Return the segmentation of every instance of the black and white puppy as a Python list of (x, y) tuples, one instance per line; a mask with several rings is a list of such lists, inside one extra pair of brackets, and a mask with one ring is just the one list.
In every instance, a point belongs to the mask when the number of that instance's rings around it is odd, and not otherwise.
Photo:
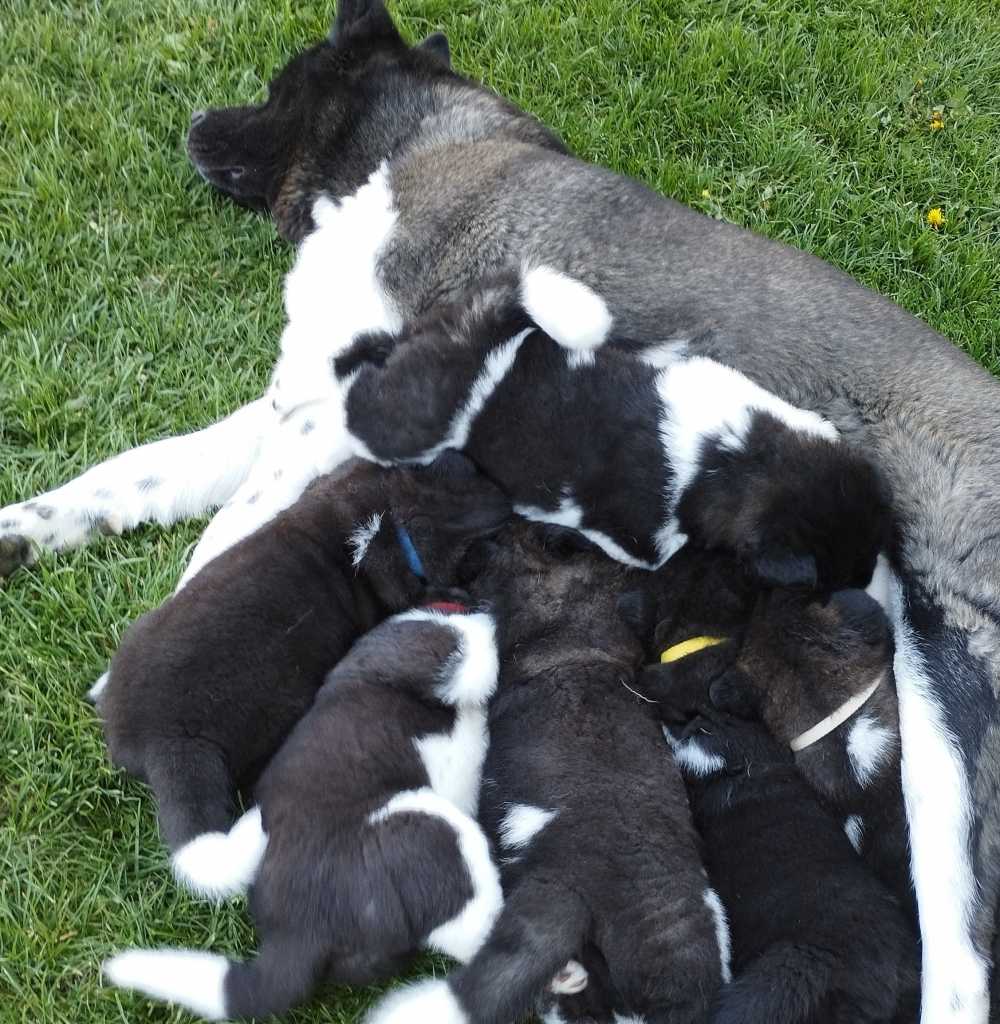
[[(740, 714), (747, 705), (778, 740), (788, 746), (803, 777), (828, 808), (837, 814), (852, 844), (893, 891), (916, 925), (916, 907), (911, 875), (909, 837), (901, 782), (899, 714), (892, 667), (893, 646), (884, 612), (874, 599), (859, 589), (837, 592), (825, 603), (790, 591), (758, 591), (731, 556), (684, 550), (660, 572), (661, 596), (653, 650), (666, 661), (644, 669), (637, 687), (663, 710), (688, 716), (713, 708)], [(696, 769), (700, 754), (694, 739), (676, 752), (689, 769)], [(711, 644), (681, 655), (699, 642)]]
[(382, 619), (419, 601), (428, 585), (447, 587), (469, 543), (498, 530), (509, 514), (509, 502), (463, 456), (451, 452), (426, 470), (386, 470), (357, 460), (316, 481), (293, 506), (218, 557), (166, 603), (136, 621), (126, 633), (97, 701), (112, 761), (148, 783), (156, 795), (161, 833), (173, 852), (177, 877), (205, 895), (225, 895), (232, 869), (230, 847), (221, 842), (236, 816), (236, 790), (251, 784), (311, 703), (325, 676), (358, 637)]
[(481, 946), (502, 905), (501, 887), (487, 839), (475, 821), (482, 765), (488, 742), (487, 705), (497, 683), (498, 659), (493, 619), (487, 613), (449, 614), (431, 608), (399, 614), (363, 637), (329, 675), (313, 705), (266, 768), (255, 791), (257, 803), (219, 844), (228, 856), (233, 887), (251, 883), (250, 908), (261, 937), (259, 955), (245, 963), (193, 950), (131, 950), (107, 961), (104, 974), (115, 984), (182, 1005), (210, 1019), (261, 1017), (282, 1013), (307, 999), (325, 978), (342, 984), (364, 984), (393, 972), (421, 947), (466, 960)]
[(830, 587), (866, 585), (888, 534), (887, 499), (874, 466), (839, 438), (834, 427), (818, 414), (791, 406), (736, 371), (704, 357), (685, 357), (683, 344), (644, 356), (601, 344), (609, 328), (607, 308), (587, 286), (546, 268), (535, 268), (522, 277), (497, 276), (451, 306), (439, 306), (394, 334), (376, 332), (360, 337), (334, 364), (346, 387), (347, 425), (361, 455), (383, 462), (426, 462), (446, 448), (461, 448), (512, 496), (516, 510), (528, 518), (578, 529), (614, 559), (642, 568), (659, 567), (691, 537), (704, 547), (734, 550), (764, 582)]
[[(617, 1012), (657, 1022), (701, 1024), (728, 971), (725, 919), (702, 866), (680, 775), (664, 752), (661, 726), (629, 688), (643, 655), (642, 646), (616, 609), (616, 595), (649, 573), (636, 574), (596, 552), (569, 553), (557, 558), (545, 547), (539, 526), (517, 522), (502, 534), (502, 545), (489, 543), (471, 591), (497, 605), (502, 677), (490, 711), (490, 747), (485, 768), (480, 820), (498, 846), (506, 903), (483, 949), (446, 979), (426, 981), (393, 993), (371, 1013), (369, 1024), (509, 1024), (532, 1013), (557, 972), (591, 945), (601, 953), (618, 999)], [(569, 988), (573, 978), (556, 979)]]
[(895, 898), (858, 857), (844, 833), (840, 818), (824, 807), (798, 771), (792, 751), (760, 722), (713, 710), (670, 730), (678, 762), (684, 771), (695, 823), (702, 837), (708, 875), (721, 898), (731, 931), (734, 980), (721, 991), (713, 1024), (912, 1024), (917, 1018), (919, 983), (917, 939)]

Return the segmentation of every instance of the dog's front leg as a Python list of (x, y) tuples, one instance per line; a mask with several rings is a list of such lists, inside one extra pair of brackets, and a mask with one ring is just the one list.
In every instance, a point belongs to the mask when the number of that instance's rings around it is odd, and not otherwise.
[(240, 485), (217, 512), (202, 535), (178, 584), (178, 591), (208, 562), (253, 532), (296, 501), (311, 481), (335, 468), (351, 456), (351, 445), (343, 425), (343, 413), (338, 396), (333, 396), (329, 401), (306, 404), (287, 415), (273, 426), (253, 466)]
[(95, 534), (119, 534), (149, 521), (164, 525), (201, 514), (226, 501), (243, 482), (259, 452), (262, 439), (275, 417), (267, 401), (261, 398), (205, 429), (140, 446), (106, 460), (64, 485), (27, 501), (0, 509), (0, 577), (33, 560), (39, 549), (66, 550), (85, 544)]

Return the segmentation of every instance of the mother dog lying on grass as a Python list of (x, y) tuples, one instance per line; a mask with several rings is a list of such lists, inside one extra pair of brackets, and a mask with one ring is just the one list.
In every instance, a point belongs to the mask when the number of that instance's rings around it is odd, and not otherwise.
[(329, 39), (301, 54), (275, 79), (265, 105), (195, 112), (189, 142), (189, 155), (206, 180), (241, 203), (270, 211), (281, 234), (301, 248), (285, 294), (289, 320), (269, 394), (211, 428), (128, 452), (35, 501), (0, 510), (0, 572), (30, 558), (34, 548), (71, 548), (99, 529), (115, 532), (149, 521), (167, 523), (224, 504), (198, 548), (187, 575), (296, 498), (310, 478), (344, 458), (339, 392), (328, 363), (361, 330), (397, 331), (405, 320), (458, 295), (485, 272), (542, 263), (581, 279), (607, 300), (607, 325), (654, 361), (683, 350), (731, 365), (791, 403), (820, 413), (880, 464), (894, 495), (898, 534), (884, 591), (895, 627), (904, 775), (924, 944), (924, 1022), (985, 1022), (1000, 867), (998, 856), (1000, 735), (994, 679), (1000, 669), (1000, 600), (996, 570), (1000, 538), (993, 525), (1000, 503), (997, 382), (925, 324), (811, 256), (699, 215), (631, 180), (574, 159), (538, 121), (451, 70), (443, 36), (409, 48), (379, 0), (343, 0)]

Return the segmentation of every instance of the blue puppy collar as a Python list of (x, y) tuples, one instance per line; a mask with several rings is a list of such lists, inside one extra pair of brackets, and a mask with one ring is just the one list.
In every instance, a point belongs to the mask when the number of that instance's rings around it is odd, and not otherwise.
[(423, 563), (409, 533), (402, 525), (396, 524), (395, 528), (398, 541), (409, 568), (414, 575), (421, 579), (426, 579)]

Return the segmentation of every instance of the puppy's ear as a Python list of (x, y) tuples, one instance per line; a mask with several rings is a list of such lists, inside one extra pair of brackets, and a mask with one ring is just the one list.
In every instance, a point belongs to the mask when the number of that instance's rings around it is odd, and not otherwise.
[(752, 719), (757, 717), (759, 702), (749, 679), (741, 669), (732, 669), (713, 681), (709, 686), (708, 693), (712, 705), (719, 710), (743, 719)]
[(383, 366), (395, 347), (397, 338), (382, 330), (361, 333), (354, 339), (348, 348), (333, 360), (332, 367), (334, 375), (338, 380), (342, 380), (365, 365)]
[(774, 587), (801, 587), (815, 590), (818, 585), (818, 569), (815, 557), (810, 554), (795, 554), (789, 550), (772, 544), (766, 546), (752, 557), (751, 568), (758, 581), (765, 586)]
[(422, 41), (416, 48), (431, 54), (445, 65), (451, 67), (451, 62), (450, 47), (446, 35), (442, 32), (435, 32)]

